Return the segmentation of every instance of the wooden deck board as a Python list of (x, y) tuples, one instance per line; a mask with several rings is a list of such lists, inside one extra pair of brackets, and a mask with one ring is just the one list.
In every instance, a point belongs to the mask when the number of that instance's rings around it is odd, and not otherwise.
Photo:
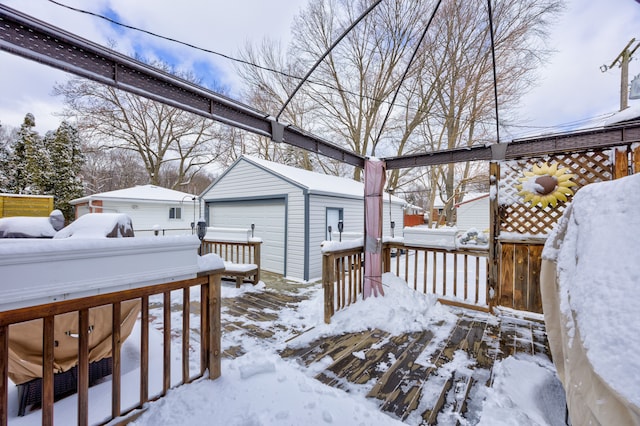
[[(448, 416), (467, 418), (467, 407), (481, 407), (481, 400), (470, 403), (469, 399), (485, 393), (470, 390), (491, 385), (491, 373), (494, 363), (516, 353), (523, 353), (550, 356), (543, 322), (519, 318), (503, 312), (498, 316), (455, 308), (458, 318), (456, 324), (446, 323), (450, 329), (446, 338), (442, 338), (442, 328), (445, 323), (427, 325), (425, 330), (397, 335), (375, 329), (324, 337), (300, 346), (294, 338), (306, 330), (288, 330), (284, 324), (278, 322), (279, 312), (285, 308), (293, 308), (306, 297), (297, 294), (269, 290), (256, 293), (248, 292), (236, 297), (223, 300), (224, 311), (222, 326), (224, 331), (276, 343), (275, 338), (284, 339), (285, 347), (278, 352), (284, 358), (293, 359), (317, 372), (319, 365), (325, 365), (315, 377), (323, 383), (350, 391), (355, 386), (362, 387), (364, 395), (377, 401), (380, 409), (403, 421), (409, 417), (425, 424), (436, 424), (443, 411)], [(456, 356), (463, 356), (457, 352), (462, 350), (469, 361), (470, 371), (451, 371), (450, 364)], [(223, 355), (231, 359), (246, 353), (241, 344), (233, 343), (223, 349)], [(326, 357), (330, 357), (332, 362), (326, 366)]]

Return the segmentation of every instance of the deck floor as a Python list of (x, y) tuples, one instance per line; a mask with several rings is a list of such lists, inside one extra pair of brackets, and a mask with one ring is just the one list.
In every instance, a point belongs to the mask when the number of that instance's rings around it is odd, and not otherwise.
[[(375, 400), (382, 411), (411, 424), (436, 424), (439, 416), (448, 416), (452, 419), (463, 418), (474, 424), (475, 414), (480, 410), (485, 393), (482, 389), (492, 385), (492, 369), (495, 362), (515, 353), (520, 353), (550, 357), (543, 323), (532, 319), (517, 318), (512, 312), (502, 312), (499, 316), (463, 309), (453, 309), (459, 319), (445, 338), (442, 333), (431, 330), (395, 335), (376, 329), (325, 337), (302, 346), (286, 344), (305, 330), (291, 330), (278, 318), (283, 308), (293, 309), (304, 299), (304, 295), (296, 294), (295, 287), (282, 282), (271, 287), (268, 280), (278, 280), (268, 275), (262, 278), (267, 284), (267, 291), (260, 293), (244, 293), (236, 297), (223, 299), (223, 331), (239, 333), (245, 338), (259, 339), (279, 345), (281, 357), (295, 360), (310, 371), (318, 372), (314, 378), (328, 385), (349, 391), (358, 386), (358, 391)], [(224, 347), (224, 357), (234, 358), (246, 352), (241, 343)]]

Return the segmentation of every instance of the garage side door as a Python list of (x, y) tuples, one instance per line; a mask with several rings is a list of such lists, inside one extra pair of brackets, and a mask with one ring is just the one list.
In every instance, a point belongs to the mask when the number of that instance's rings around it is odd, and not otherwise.
[(229, 227), (250, 229), (251, 223), (255, 224), (255, 236), (261, 238), (263, 242), (261, 249), (261, 269), (284, 275), (285, 243), (285, 204), (283, 198), (273, 200), (245, 201), (215, 203), (209, 207), (209, 218), (210, 226), (219, 227)]

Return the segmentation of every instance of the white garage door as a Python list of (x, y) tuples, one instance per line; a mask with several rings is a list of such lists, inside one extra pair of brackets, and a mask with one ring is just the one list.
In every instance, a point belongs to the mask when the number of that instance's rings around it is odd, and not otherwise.
[(209, 222), (212, 227), (232, 227), (249, 229), (252, 223), (255, 224), (255, 236), (261, 238), (263, 242), (261, 249), (261, 268), (275, 273), (284, 274), (285, 238), (285, 205), (283, 199), (269, 200), (228, 202), (215, 203), (209, 206)]

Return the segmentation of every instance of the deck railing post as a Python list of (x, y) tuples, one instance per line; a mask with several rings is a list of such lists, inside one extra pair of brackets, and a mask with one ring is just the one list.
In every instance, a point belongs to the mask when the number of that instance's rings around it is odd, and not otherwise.
[(334, 312), (334, 280), (335, 282), (334, 273), (334, 268), (335, 258), (332, 254), (325, 253), (323, 256), (323, 272), (322, 274), (323, 278), (324, 300), (324, 320), (328, 325), (331, 321), (331, 318)]
[(221, 277), (218, 273), (214, 275), (209, 275), (209, 302), (208, 306), (209, 324), (209, 345), (210, 349), (209, 356), (209, 379), (215, 379), (221, 376)]

